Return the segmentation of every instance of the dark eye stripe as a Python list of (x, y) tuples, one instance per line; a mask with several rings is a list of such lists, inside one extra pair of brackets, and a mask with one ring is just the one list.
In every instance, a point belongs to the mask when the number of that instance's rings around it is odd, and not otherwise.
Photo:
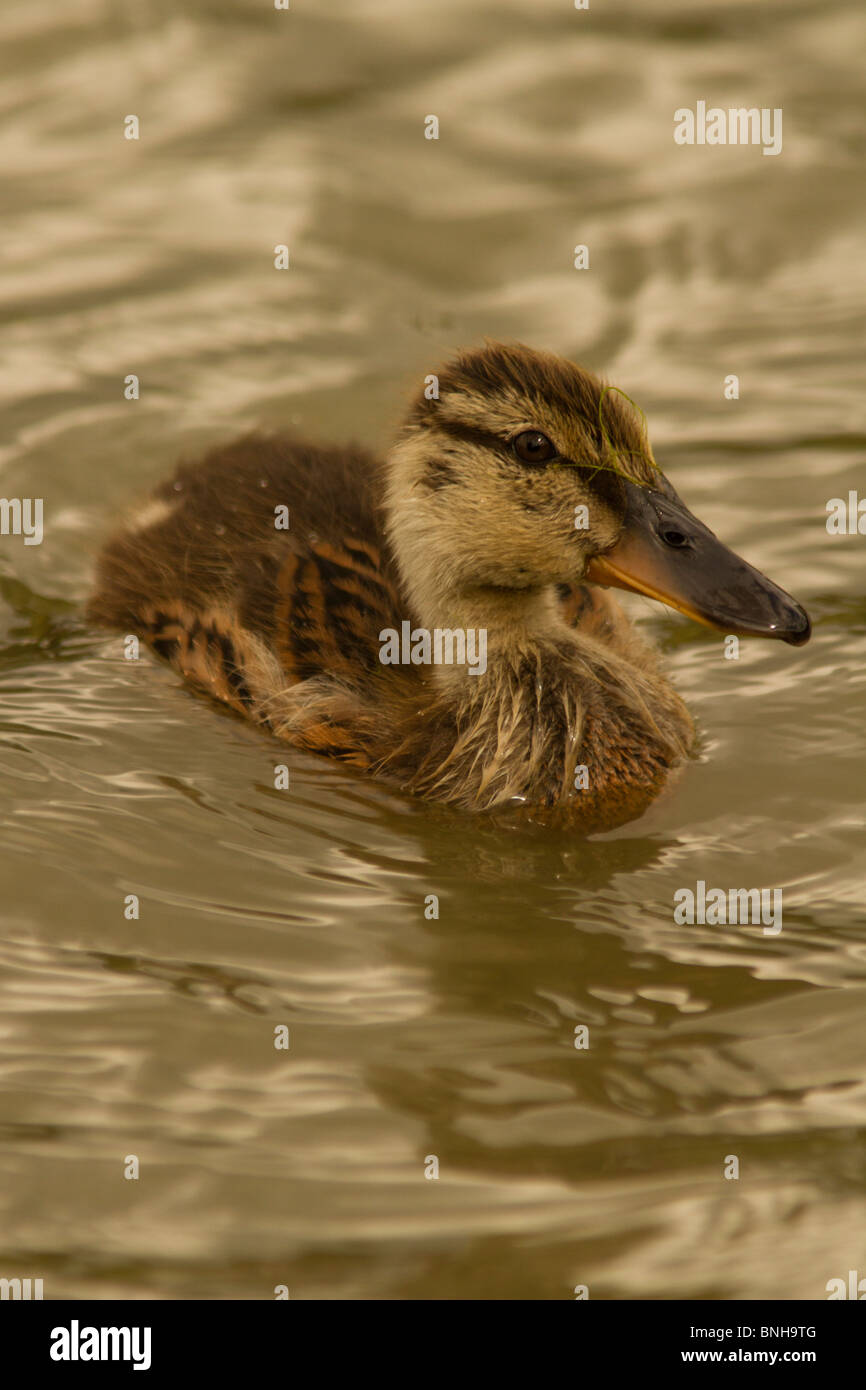
[[(539, 477), (545, 472), (541, 466), (536, 469), (521, 463), (515, 456), (510, 440), (490, 431), (439, 416), (436, 419), (436, 429), (456, 440), (475, 444), (492, 452), (513, 470), (519, 468), (523, 476), (530, 478), (535, 474)], [(621, 505), (622, 484), (616, 474), (593, 463), (586, 461), (579, 463), (564, 455), (558, 455), (552, 463), (574, 469), (590, 490), (616, 505)], [(439, 467), (448, 469), (448, 483), (453, 484), (459, 483), (459, 471), (453, 460), (443, 461)], [(430, 478), (428, 485), (435, 487), (434, 481)]]
[[(437, 422), (438, 429), (456, 440), (475, 444), (497, 454), (505, 462), (511, 463), (520, 462), (523, 469), (527, 467), (526, 463), (518, 459), (514, 451), (513, 438), (507, 439), (493, 432), (457, 421), (440, 418)], [(561, 455), (556, 454), (549, 460), (568, 465), (575, 466), (571, 460)], [(540, 430), (530, 432), (541, 434)], [(539, 465), (547, 461), (539, 460)]]
[(492, 432), (460, 422), (440, 418), (437, 422), (438, 429), (453, 438), (464, 442), (473, 443), (499, 454), (510, 460), (511, 456), (509, 441)]

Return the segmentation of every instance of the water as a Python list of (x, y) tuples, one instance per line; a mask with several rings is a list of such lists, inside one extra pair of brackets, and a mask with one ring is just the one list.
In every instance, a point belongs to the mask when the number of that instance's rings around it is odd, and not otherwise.
[[(578, 13), (563, 3), (337, 3), (276, 14), (260, 3), (7, 3), (0, 16), (3, 61), (3, 494), (45, 498), (45, 543), (2, 538), (0, 1080), (0, 1274), (44, 1277), (46, 1297), (269, 1298), (280, 1283), (296, 1298), (569, 1298), (579, 1282), (596, 1298), (824, 1298), (826, 1281), (865, 1266), (866, 980), (863, 537), (828, 537), (824, 505), (863, 481), (863, 14), (855, 2), (726, 4), (642, 0)], [(647, 410), (657, 456), (697, 515), (810, 608), (816, 635), (804, 650), (747, 642), (726, 662), (720, 640), (644, 600), (630, 603), (635, 618), (661, 645), (702, 730), (702, 756), (642, 821), (591, 840), (469, 819), (413, 802), (326, 762), (297, 754), (192, 696), (156, 662), (125, 663), (118, 640), (87, 629), (80, 614), (99, 540), (120, 510), (185, 456), (253, 425), (294, 424), (320, 437), (384, 445), (408, 392), (449, 350), (487, 335), (553, 348), (607, 373)], [(697, 100), (784, 108), (784, 152), (676, 147), (672, 112)], [(710, 886), (782, 888), (784, 930), (674, 924), (673, 893), (702, 879)], [(291, 792), (273, 790), (274, 762), (289, 761)], [(290, 245), (291, 271), (272, 270), (273, 246)], [(590, 271), (572, 269), (575, 244), (591, 246)], [(141, 376), (141, 401), (123, 400), (126, 374)], [(140, 142), (121, 138), (126, 114), (140, 116)], [(727, 374), (740, 375), (740, 401), (723, 399)], [(429, 113), (440, 117), (439, 142), (422, 138)], [(140, 1180), (123, 1180), (127, 1155), (139, 1156)], [(290, 1028), (290, 1051), (273, 1049), (278, 1025)], [(440, 897), (439, 920), (424, 918), (426, 895)], [(590, 1026), (589, 1051), (573, 1047), (578, 1025)], [(426, 1156), (439, 1157), (439, 1181), (424, 1179)], [(123, 916), (131, 893), (141, 897), (140, 920)]]

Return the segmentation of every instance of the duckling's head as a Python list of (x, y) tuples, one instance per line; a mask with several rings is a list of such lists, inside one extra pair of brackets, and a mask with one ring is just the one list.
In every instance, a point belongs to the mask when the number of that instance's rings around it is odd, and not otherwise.
[(467, 600), (519, 604), (557, 585), (592, 582), (632, 589), (663, 601), (724, 632), (773, 636), (798, 645), (809, 639), (809, 618), (793, 599), (725, 547), (685, 506), (653, 458), (641, 412), (620, 392), (568, 360), (523, 346), (489, 343), (480, 350), (462, 352), (425, 383), (388, 458), (386, 505), (389, 534), (408, 594), (422, 618), (465, 605)]

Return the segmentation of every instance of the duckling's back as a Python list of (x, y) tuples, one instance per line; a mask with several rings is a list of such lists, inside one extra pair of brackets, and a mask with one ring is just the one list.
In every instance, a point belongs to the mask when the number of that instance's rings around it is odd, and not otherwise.
[[(380, 676), (378, 632), (398, 624), (402, 615), (395, 573), (388, 556), (378, 511), (379, 463), (357, 448), (325, 449), (290, 437), (253, 435), (210, 453), (198, 464), (180, 466), (108, 543), (101, 554), (89, 614), (93, 621), (139, 635), (189, 680), (244, 714), (267, 721), (268, 703), (287, 685), (325, 675), (350, 687)], [(323, 737), (323, 751), (336, 752)]]

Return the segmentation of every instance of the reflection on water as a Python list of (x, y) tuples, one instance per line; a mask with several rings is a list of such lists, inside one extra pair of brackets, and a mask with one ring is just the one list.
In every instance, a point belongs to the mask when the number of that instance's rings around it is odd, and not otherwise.
[[(644, 0), (595, 14), (550, 3), (437, 6), (434, 23), (385, 0), (272, 15), (259, 5), (38, 5), (14, 1), (2, 13), (4, 81), (3, 495), (45, 498), (44, 545), (2, 537), (0, 688), (3, 931), (0, 946), (0, 1207), (3, 1272), (45, 1277), (46, 1296), (269, 1298), (280, 1282), (296, 1297), (568, 1297), (579, 1282), (595, 1297), (819, 1297), (862, 1256), (866, 935), (864, 931), (862, 538), (826, 536), (824, 503), (856, 486), (862, 455), (862, 105), (863, 10), (852, 3), (730, 5)], [(87, 630), (80, 617), (93, 553), (110, 518), (183, 454), (255, 423), (293, 423), (320, 435), (383, 444), (409, 384), (455, 346), (488, 334), (550, 347), (606, 372), (646, 408), (659, 458), (697, 514), (811, 608), (816, 636), (802, 652), (749, 643), (728, 663), (716, 638), (639, 600), (632, 611), (661, 644), (702, 729), (701, 757), (641, 822), (594, 840), (424, 807), (319, 760), (290, 754), (291, 792), (272, 788), (285, 748), (185, 692), (163, 667), (123, 662), (120, 641)], [(673, 110), (701, 98), (785, 108), (785, 153), (678, 148), (671, 138)], [(697, 883), (783, 888), (785, 929), (674, 924), (673, 894)], [(291, 272), (270, 269), (278, 242), (291, 245)], [(572, 269), (575, 243), (591, 245), (591, 271)], [(125, 113), (140, 115), (142, 140), (122, 140)], [(740, 401), (723, 399), (727, 373), (741, 376)], [(129, 1153), (141, 1158), (140, 1182), (122, 1180)], [(428, 112), (440, 116), (440, 141), (422, 138)], [(141, 400), (124, 401), (123, 379), (140, 376)], [(722, 1178), (726, 1155), (740, 1157), (739, 1182)], [(426, 1155), (439, 1157), (439, 1182), (424, 1180)], [(291, 1029), (287, 1053), (272, 1046), (277, 1025)]]

